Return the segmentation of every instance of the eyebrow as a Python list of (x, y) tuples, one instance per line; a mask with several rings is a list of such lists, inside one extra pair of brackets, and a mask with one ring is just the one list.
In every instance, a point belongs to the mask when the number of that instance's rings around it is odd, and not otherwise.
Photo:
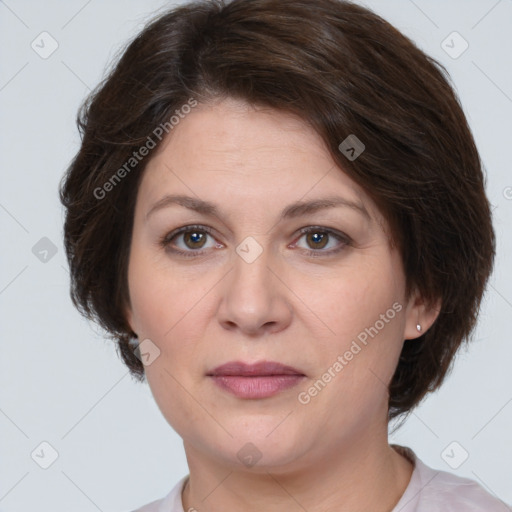
[[(314, 213), (323, 209), (338, 207), (348, 207), (363, 215), (369, 220), (371, 220), (370, 215), (362, 203), (354, 201), (338, 196), (331, 196), (323, 198), (306, 201), (297, 201), (287, 206), (281, 213), (280, 220), (284, 220)], [(189, 196), (181, 195), (166, 195), (155, 203), (146, 214), (145, 218), (146, 220), (153, 214), (158, 211), (173, 205), (179, 205), (186, 208), (207, 216), (219, 216), (220, 213), (218, 207), (213, 203)]]

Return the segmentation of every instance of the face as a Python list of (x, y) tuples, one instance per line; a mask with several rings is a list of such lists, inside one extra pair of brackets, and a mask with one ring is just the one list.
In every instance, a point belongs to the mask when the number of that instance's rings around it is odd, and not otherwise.
[(128, 273), (130, 308), (127, 314), (132, 330), (150, 347), (146, 374), (152, 393), (165, 418), (183, 439), (186, 449), (231, 466), (241, 467), (247, 457), (259, 458), (259, 467), (305, 467), (336, 452), (367, 443), (387, 432), (387, 386), (394, 372), (404, 339), (414, 337), (419, 311), (412, 299), (405, 301), (405, 279), (399, 253), (389, 245), (385, 221), (370, 198), (332, 160), (320, 137), (300, 120), (278, 111), (257, 109), (230, 99), (211, 105), (199, 105), (177, 124), (147, 165), (138, 191)]

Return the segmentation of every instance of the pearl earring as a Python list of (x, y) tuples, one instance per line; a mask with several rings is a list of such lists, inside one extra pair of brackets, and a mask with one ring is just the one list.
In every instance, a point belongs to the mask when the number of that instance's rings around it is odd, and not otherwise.
[(418, 323), (416, 326), (418, 332), (421, 332), (421, 325)]

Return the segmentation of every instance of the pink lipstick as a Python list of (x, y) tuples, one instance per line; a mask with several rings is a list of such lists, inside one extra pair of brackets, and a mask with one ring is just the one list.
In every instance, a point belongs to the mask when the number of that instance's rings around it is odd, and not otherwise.
[(238, 361), (234, 361), (222, 365), (209, 372), (207, 375), (212, 378), (216, 385), (240, 398), (251, 399), (257, 399), (266, 398), (297, 385), (305, 376), (302, 372), (290, 366), (284, 365), (276, 362), (264, 361), (253, 364), (249, 364)]

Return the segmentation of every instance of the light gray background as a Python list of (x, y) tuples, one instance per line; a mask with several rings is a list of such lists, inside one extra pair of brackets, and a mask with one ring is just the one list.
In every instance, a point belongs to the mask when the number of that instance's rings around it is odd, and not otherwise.
[[(110, 344), (99, 330), (82, 319), (72, 306), (68, 294), (68, 271), (61, 241), (63, 216), (57, 194), (58, 182), (80, 144), (74, 118), (82, 98), (98, 83), (115, 52), (134, 36), (155, 10), (173, 3), (155, 0), (63, 1), (0, 0), (0, 101), (1, 115), (0, 168), (3, 176), (0, 194), (0, 219), (2, 239), (0, 286), (1, 328), (0, 397), (0, 510), (12, 512), (47, 511), (64, 512), (124, 511), (165, 495), (180, 477), (188, 472), (181, 440), (163, 419), (146, 386), (133, 382)], [(456, 368), (440, 392), (429, 398), (391, 438), (395, 442), (411, 446), (426, 463), (438, 469), (451, 470), (445, 459), (457, 462), (465, 449), (470, 457), (452, 472), (478, 480), (502, 499), (512, 504), (512, 388), (510, 326), (512, 312), (511, 255), (512, 176), (510, 170), (512, 102), (512, 0), (409, 0), (371, 1), (366, 3), (447, 66), (458, 91), (487, 170), (487, 191), (493, 206), (499, 253), (473, 344), (459, 355)], [(60, 46), (49, 58), (43, 59), (30, 46), (43, 30), (49, 32)], [(455, 30), (470, 44), (461, 56), (453, 60), (440, 45)], [(57, 254), (42, 263), (31, 250), (42, 237), (47, 237), (56, 245)], [(58, 459), (47, 469), (42, 469), (30, 456), (37, 447), (40, 463), (49, 458), (49, 450), (38, 446), (45, 440), (58, 452)], [(442, 452), (455, 440), (457, 444), (443, 460)], [(460, 50), (460, 40), (449, 44)]]

